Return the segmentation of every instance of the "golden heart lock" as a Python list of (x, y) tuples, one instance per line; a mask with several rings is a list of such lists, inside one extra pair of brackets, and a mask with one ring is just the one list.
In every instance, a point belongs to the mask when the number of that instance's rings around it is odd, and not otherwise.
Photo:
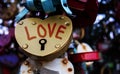
[(30, 57), (35, 60), (42, 60), (47, 61), (52, 60), (62, 55), (67, 49), (71, 41), (72, 37), (72, 23), (70, 19), (66, 16), (62, 15), (55, 15), (57, 16), (52, 16), (47, 18), (43, 20), (38, 18), (28, 18), (24, 19), (17, 23), (17, 25), (15, 29), (15, 36), (18, 43), (23, 50), (24, 53)]

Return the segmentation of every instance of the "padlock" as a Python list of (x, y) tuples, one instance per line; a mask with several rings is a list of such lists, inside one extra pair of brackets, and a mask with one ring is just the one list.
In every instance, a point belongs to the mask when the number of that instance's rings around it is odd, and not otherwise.
[(74, 28), (76, 28), (81, 27), (79, 28), (83, 27), (86, 27), (90, 25), (94, 25), (93, 24), (96, 18), (98, 11), (98, 4), (97, 0), (91, 0), (93, 1), (89, 0), (68, 0), (68, 5), (71, 10), (73, 14), (74, 15), (76, 16), (71, 18), (74, 26)]
[(91, 64), (93, 63), (89, 61), (95, 61), (101, 59), (99, 57), (99, 53), (97, 51), (93, 51), (91, 47), (86, 43), (81, 43), (79, 44), (78, 45), (76, 51), (74, 54), (70, 54), (69, 57), (71, 62), (75, 63), (86, 62), (86, 64)]
[(48, 62), (38, 61), (33, 60), (29, 58), (23, 62), (20, 68), (20, 70), (19, 74), (24, 74), (22, 73), (27, 74), (74, 74), (74, 69), (72, 63), (66, 58), (57, 58), (53, 60)]
[(20, 21), (17, 25), (15, 29), (15, 37), (18, 43), (23, 50), (24, 53), (30, 57), (35, 60), (42, 60), (47, 61), (52, 60), (62, 55), (67, 49), (71, 41), (72, 37), (72, 23), (70, 19), (66, 16), (62, 15), (55, 15), (57, 16), (52, 16), (43, 20), (38, 18), (28, 18)]

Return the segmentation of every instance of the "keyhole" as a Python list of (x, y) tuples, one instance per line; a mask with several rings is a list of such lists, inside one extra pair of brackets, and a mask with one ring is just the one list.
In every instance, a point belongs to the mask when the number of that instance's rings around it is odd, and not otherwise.
[(41, 49), (39, 50), (45, 50), (45, 45), (47, 42), (47, 40), (45, 39), (40, 39), (39, 42), (41, 46)]

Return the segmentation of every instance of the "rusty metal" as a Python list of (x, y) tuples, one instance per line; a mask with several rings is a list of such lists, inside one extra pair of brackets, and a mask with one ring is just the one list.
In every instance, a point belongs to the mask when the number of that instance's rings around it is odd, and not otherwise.
[[(57, 58), (51, 61), (47, 62), (42, 62), (40, 60), (40, 62), (33, 60), (29, 58), (28, 59), (21, 65), (19, 74), (74, 74), (74, 70), (73, 66), (70, 61), (66, 58)], [(67, 64), (65, 65), (63, 65), (63, 62), (64, 60), (64, 64)], [(39, 62), (41, 64), (42, 63), (42, 65), (39, 65)], [(27, 65), (25, 65), (25, 62), (26, 62)], [(28, 62), (29, 62), (29, 66), (28, 67)]]
[(68, 59), (66, 58), (65, 57), (62, 61), (62, 62), (64, 65), (68, 63)]
[(68, 72), (70, 72), (74, 70), (72, 68), (68, 68)]

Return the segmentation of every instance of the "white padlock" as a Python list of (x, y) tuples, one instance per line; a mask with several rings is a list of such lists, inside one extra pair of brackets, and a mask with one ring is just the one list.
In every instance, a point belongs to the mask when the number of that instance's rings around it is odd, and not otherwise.
[(40, 62), (30, 59), (29, 57), (27, 60), (23, 62), (20, 68), (20, 70), (19, 74), (37, 74), (35, 73), (40, 74), (74, 74), (74, 69), (72, 63), (66, 58), (57, 58), (51, 61), (47, 62), (39, 61)]
[[(86, 43), (83, 42), (79, 44), (78, 43), (77, 50), (76, 52), (79, 53), (92, 52), (93, 52), (92, 48)], [(89, 61), (91, 62), (86, 62), (86, 65), (90, 65), (93, 64), (93, 61)]]

